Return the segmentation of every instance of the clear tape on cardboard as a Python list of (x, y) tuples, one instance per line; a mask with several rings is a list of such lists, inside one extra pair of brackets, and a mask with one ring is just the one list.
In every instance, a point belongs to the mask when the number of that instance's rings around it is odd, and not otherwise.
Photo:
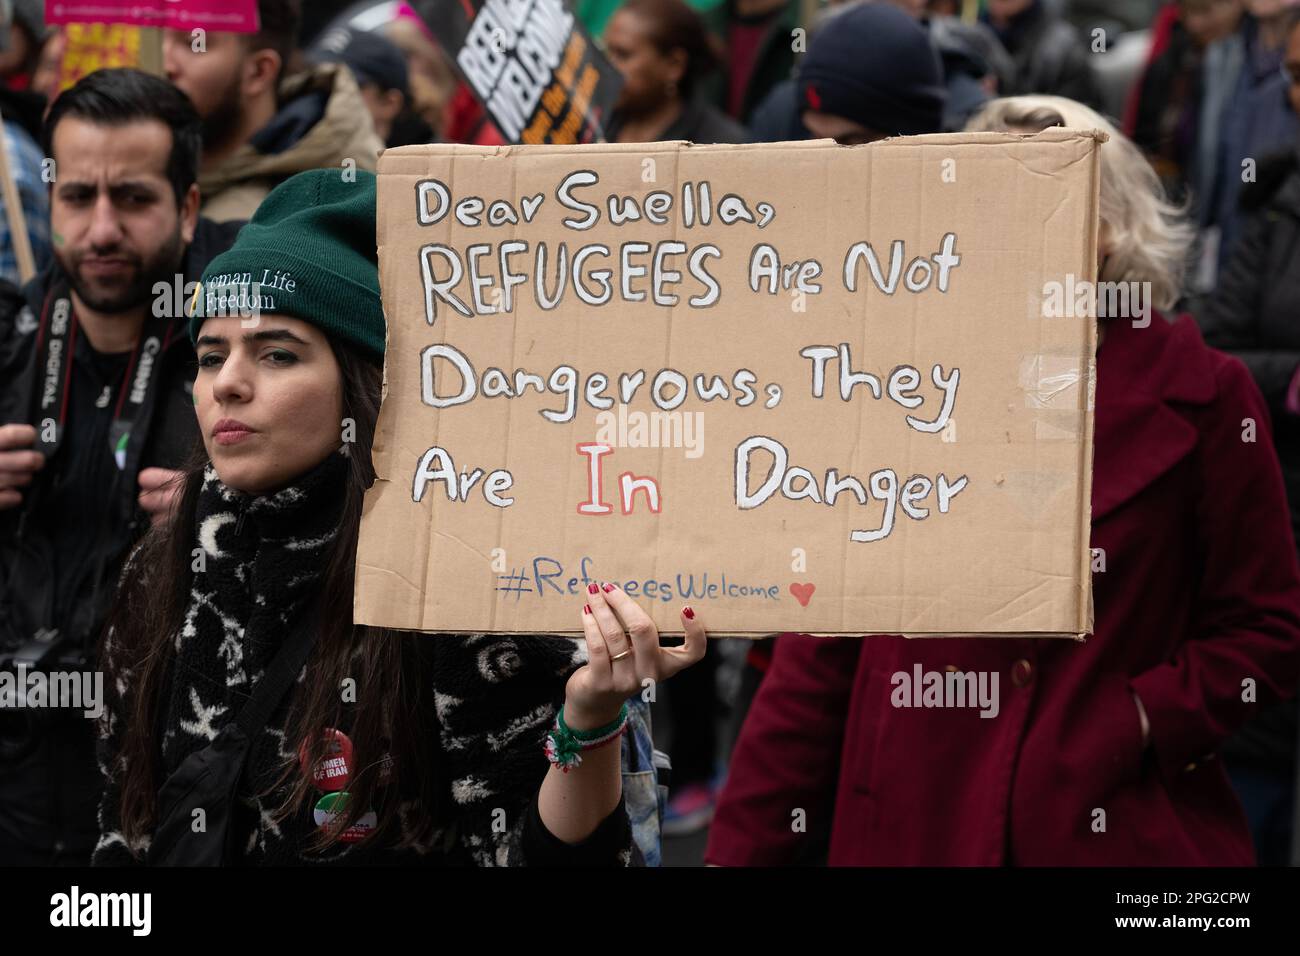
[(1048, 353), (1039, 353), (1023, 357), (1020, 367), (1020, 387), (1025, 397), (1025, 406), (1039, 412), (1035, 419), (1035, 436), (1037, 440), (1076, 440), (1082, 432), (1085, 422), (1085, 410), (1090, 413), (1094, 408), (1095, 392), (1095, 362), (1090, 359), (1087, 370), (1085, 409), (1078, 406), (1077, 391), (1083, 379), (1077, 355), (1055, 355)]

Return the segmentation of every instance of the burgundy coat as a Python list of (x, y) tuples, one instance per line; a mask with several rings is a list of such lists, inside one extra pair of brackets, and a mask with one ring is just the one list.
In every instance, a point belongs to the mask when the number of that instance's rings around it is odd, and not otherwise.
[[(1206, 347), (1190, 317), (1172, 324), (1156, 315), (1147, 329), (1114, 322), (1098, 355), (1091, 544), (1105, 551), (1105, 570), (1094, 572), (1095, 634), (1086, 640), (959, 638), (906, 640), (899, 637), (833, 638), (783, 635), (742, 730), (709, 837), (706, 860), (723, 866), (794, 862), (817, 832), (829, 829), (831, 865), (1248, 865), (1255, 861), (1247, 824), (1215, 750), (1242, 722), (1295, 689), (1300, 671), (1300, 575), (1264, 402), (1242, 363)], [(990, 720), (973, 708), (894, 708), (891, 674), (924, 670), (998, 671), (1001, 712)], [(1140, 697), (1150, 720), (1150, 746), (1144, 751), (1134, 693)], [(1244, 418), (1258, 423), (1254, 442), (1243, 441)], [(1255, 680), (1255, 702), (1243, 702), (1245, 679)]]

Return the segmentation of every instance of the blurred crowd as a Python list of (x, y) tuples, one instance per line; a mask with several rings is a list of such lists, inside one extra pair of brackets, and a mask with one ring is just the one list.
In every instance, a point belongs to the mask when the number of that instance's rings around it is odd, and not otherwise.
[[(1208, 344), (1241, 358), (1264, 399), (1290, 507), (1292, 550), (1300, 523), (1300, 0), (848, 0), (572, 0), (571, 7), (624, 80), (612, 114), (598, 118), (610, 142), (738, 143), (830, 138), (849, 146), (890, 136), (981, 129), (1030, 131), (1074, 115), (1045, 98), (1036, 111), (990, 112), (989, 104), (1005, 97), (1061, 97), (1090, 108), (1135, 145), (1160, 181), (1162, 207), (1185, 217), (1194, 236), (1179, 247), (1177, 294), (1162, 311), (1193, 314)], [(444, 45), (407, 3), (259, 0), (260, 31), (252, 35), (209, 31), (200, 51), (188, 32), (164, 31), (161, 70), (192, 104), (202, 125), (198, 167), (199, 215), (213, 226), (248, 220), (271, 189), (303, 170), (347, 166), (373, 170), (383, 148), (429, 142), (500, 144), (505, 139), (452, 66)], [(62, 242), (52, 231), (46, 159), (55, 153), (44, 120), (61, 87), (67, 34), (44, 24), (40, 0), (7, 3), (8, 39), (0, 54), (0, 102), (8, 166), (22, 206), (24, 235), (14, 236), (14, 216), (0, 218), (0, 277), (17, 288), (42, 281)], [(656, 725), (673, 757), (673, 787), (662, 829), (667, 837), (703, 833), (719, 808), (734, 745), (775, 654), (774, 642), (723, 641), (703, 662), (680, 675), (655, 704)], [(1262, 863), (1293, 860), (1297, 740), (1295, 703), (1279, 703), (1235, 731), (1222, 751)], [(57, 604), (72, 609), (99, 587), (69, 573)], [(74, 791), (93, 769), (68, 769), (59, 787)], [(1152, 278), (1151, 272), (1118, 272), (1119, 255), (1101, 278)], [(66, 632), (94, 628), (69, 618), (55, 623)], [(91, 622), (104, 614), (103, 596), (82, 615)], [(199, 230), (197, 241), (221, 242), (218, 232)], [(19, 799), (42, 799), (42, 781)], [(84, 810), (69, 796), (68, 819)], [(86, 746), (65, 753), (85, 763)], [(70, 837), (74, 857), (89, 846)], [(0, 841), (7, 808), (0, 804)]]

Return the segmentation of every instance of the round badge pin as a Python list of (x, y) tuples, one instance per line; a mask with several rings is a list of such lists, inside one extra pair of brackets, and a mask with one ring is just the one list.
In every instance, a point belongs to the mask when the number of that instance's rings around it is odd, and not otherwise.
[[(341, 731), (328, 727), (324, 733), (325, 748), (323, 756), (312, 771), (312, 780), (317, 789), (328, 792), (344, 791), (349, 784), (353, 763), (353, 746), (349, 737)], [(305, 740), (300, 750), (300, 764), (307, 770), (308, 752), (307, 743)]]
[[(323, 795), (313, 809), (313, 818), (317, 826), (323, 829), (331, 824), (338, 814), (345, 812), (350, 795), (344, 790)], [(355, 822), (339, 835), (339, 841), (346, 843), (357, 843), (377, 827), (377, 814), (372, 810), (361, 815)]]

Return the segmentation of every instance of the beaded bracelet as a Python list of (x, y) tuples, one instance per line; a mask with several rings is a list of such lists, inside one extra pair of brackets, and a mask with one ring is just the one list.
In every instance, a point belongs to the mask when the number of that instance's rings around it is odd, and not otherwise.
[(604, 746), (617, 739), (625, 729), (628, 717), (628, 706), (624, 702), (617, 718), (608, 725), (588, 731), (576, 731), (568, 727), (563, 718), (563, 706), (557, 713), (555, 724), (547, 736), (544, 746), (544, 751), (549, 761), (558, 766), (565, 773), (581, 764), (583, 751), (592, 750)]

